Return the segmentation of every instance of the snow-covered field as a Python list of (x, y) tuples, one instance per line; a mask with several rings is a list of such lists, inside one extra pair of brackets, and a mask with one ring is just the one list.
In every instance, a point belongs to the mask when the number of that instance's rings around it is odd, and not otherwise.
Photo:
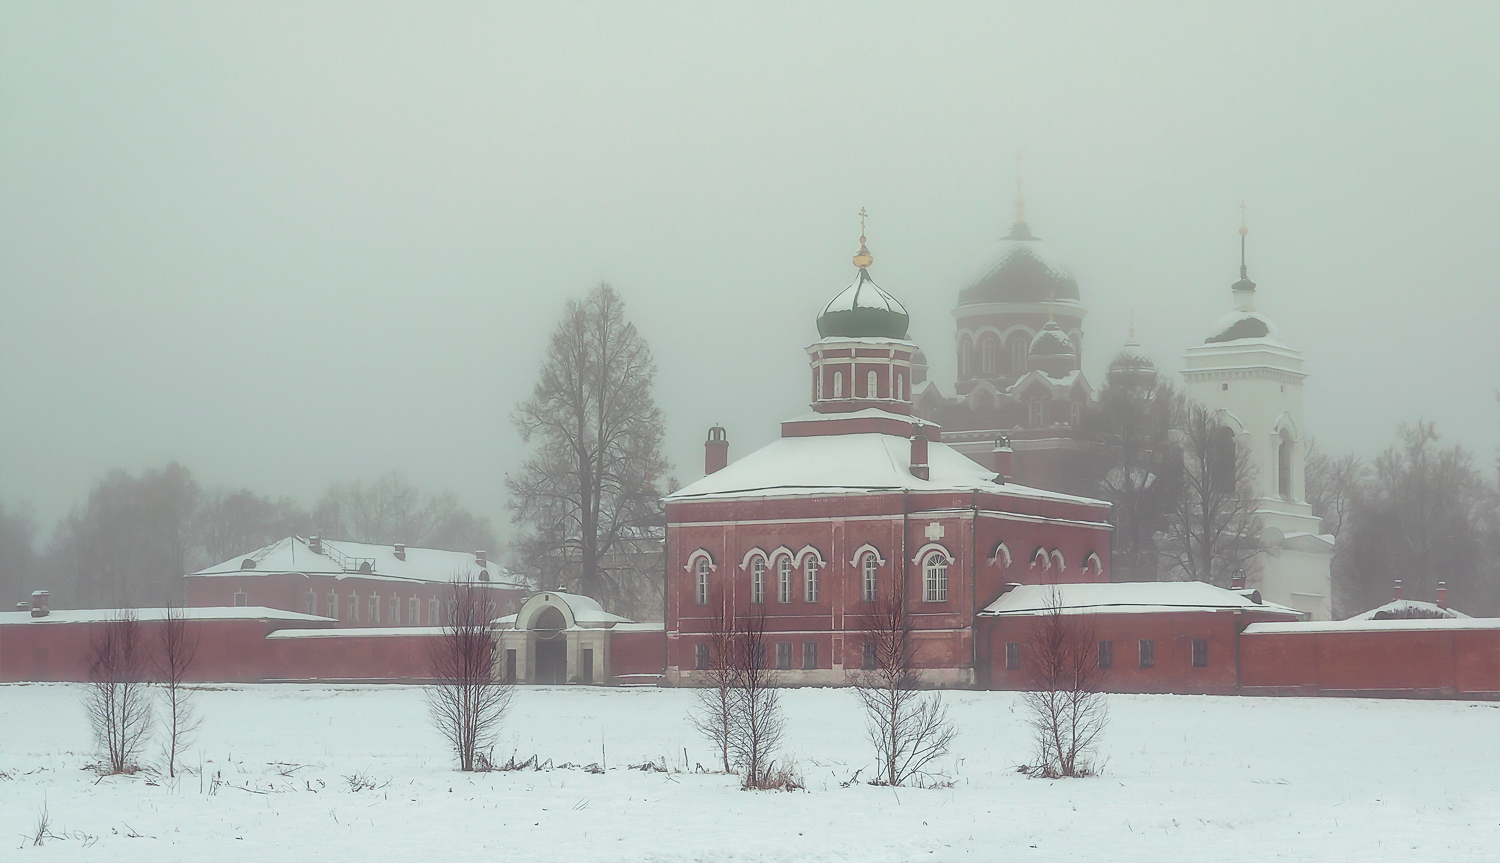
[[(578, 768), (466, 775), (454, 772), (440, 740), (428, 726), (421, 690), (409, 687), (266, 685), (216, 688), (199, 694), (202, 728), (187, 759), (204, 776), (99, 778), (85, 769), (92, 759), (90, 735), (75, 685), (0, 685), (0, 859), (145, 861), (456, 860), (1144, 860), (1497, 860), (1500, 850), (1500, 705), (1462, 702), (1115, 696), (1102, 777), (1057, 782), (1027, 779), (1013, 769), (1029, 755), (1018, 699), (1009, 693), (949, 692), (961, 731), (955, 754), (944, 764), (955, 785), (928, 791), (839, 784), (871, 760), (854, 694), (836, 689), (787, 690), (788, 744), (809, 786), (800, 793), (741, 793), (732, 777), (688, 772), (648, 773), (626, 767), (646, 760), (709, 765), (711, 755), (686, 724), (687, 691), (530, 687), (519, 691), (498, 753), (609, 767), (602, 775)], [(29, 838), (45, 805), (58, 838), (34, 848)], [(374, 778), (377, 788), (352, 792), (346, 776)]]

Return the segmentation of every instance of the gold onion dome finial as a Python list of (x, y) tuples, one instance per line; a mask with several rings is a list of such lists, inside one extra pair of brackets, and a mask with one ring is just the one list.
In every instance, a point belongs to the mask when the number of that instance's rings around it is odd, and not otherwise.
[(866, 244), (865, 229), (865, 222), (868, 215), (864, 207), (860, 210), (861, 226), (860, 249), (853, 259), (855, 266), (861, 269), (867, 269), (873, 261), (873, 257), (867, 248)]

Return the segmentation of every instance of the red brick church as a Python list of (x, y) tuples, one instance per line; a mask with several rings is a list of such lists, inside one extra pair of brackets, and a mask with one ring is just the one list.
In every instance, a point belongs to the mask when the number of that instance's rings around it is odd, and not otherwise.
[(881, 594), (903, 591), (917, 630), (917, 659), (930, 683), (969, 686), (988, 682), (989, 649), (976, 634), (976, 617), (1013, 584), (1109, 581), (1110, 531), (1107, 502), (1024, 486), (1009, 480), (1011, 451), (1004, 440), (992, 444), (988, 468), (945, 443), (940, 427), (912, 414), (912, 380), (918, 348), (908, 337), (909, 314), (899, 301), (872, 281), (871, 256), (862, 237), (853, 283), (828, 302), (816, 321), (820, 339), (809, 346), (811, 413), (783, 422), (781, 439), (731, 464), (724, 429), (711, 429), (706, 446), (706, 476), (668, 497), (667, 681), (684, 683), (706, 659), (706, 633), (716, 615), (764, 614), (774, 662), (786, 684), (844, 683), (846, 670), (861, 667), (863, 620)]

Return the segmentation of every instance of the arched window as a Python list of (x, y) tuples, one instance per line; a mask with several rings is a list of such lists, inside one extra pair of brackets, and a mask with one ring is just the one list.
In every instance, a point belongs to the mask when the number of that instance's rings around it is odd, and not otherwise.
[(894, 398), (899, 400), (905, 398), (904, 389), (904, 376), (899, 373), (895, 377), (895, 391), (893, 395)]
[(1285, 428), (1280, 433), (1280, 441), (1278, 449), (1278, 493), (1283, 500), (1292, 500), (1292, 450), (1293, 444), (1290, 434)]
[(947, 602), (948, 585), (947, 560), (942, 553), (934, 551), (927, 556), (924, 567), (924, 599), (928, 602)]
[(766, 563), (764, 557), (756, 556), (751, 564), (751, 602), (755, 604), (763, 604), (765, 600), (765, 585)]
[(841, 371), (835, 370), (833, 377), (833, 398), (843, 398), (843, 377)]
[(995, 338), (985, 338), (981, 344), (981, 368), (983, 373), (987, 375), (994, 374), (997, 370), (997, 360), (998, 346)]
[(708, 604), (710, 564), (709, 558), (705, 555), (698, 558), (696, 569), (696, 584), (695, 599), (697, 605), (703, 606)]
[(790, 603), (792, 594), (792, 562), (790, 558), (783, 556), (778, 562), (778, 599), (781, 604)]
[(871, 399), (878, 398), (878, 373), (874, 370), (869, 370), (866, 377), (865, 397)]
[(1234, 485), (1237, 456), (1233, 430), (1226, 426), (1221, 425), (1214, 431), (1210, 446), (1208, 472), (1209, 485), (1216, 488), (1227, 489)]
[(960, 339), (958, 354), (959, 376), (964, 379), (972, 377), (973, 366), (972, 363), (972, 354), (973, 346), (967, 335)]
[(1016, 335), (1011, 342), (1011, 366), (1013, 373), (1020, 375), (1026, 371), (1029, 346), (1028, 340), (1022, 335)]
[(809, 554), (804, 564), (804, 602), (815, 603), (818, 599), (818, 580), (819, 568), (817, 559)]
[(864, 556), (862, 562), (862, 586), (861, 597), (864, 602), (876, 602), (878, 595), (878, 561), (874, 552), (867, 552)]

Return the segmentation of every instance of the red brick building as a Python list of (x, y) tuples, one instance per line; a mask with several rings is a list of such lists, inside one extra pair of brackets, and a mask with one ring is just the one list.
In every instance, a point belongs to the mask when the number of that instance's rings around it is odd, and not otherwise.
[(466, 579), (487, 586), (493, 618), (515, 612), (528, 591), (524, 580), (490, 560), (484, 550), (470, 553), (392, 545), (379, 545), (294, 536), (185, 576), (188, 606), (260, 606), (335, 619), (343, 626), (437, 626), (443, 622), (452, 582)]
[(716, 615), (764, 615), (774, 663), (785, 683), (840, 684), (862, 663), (864, 617), (881, 595), (902, 591), (917, 630), (917, 661), (933, 684), (970, 685), (984, 678), (989, 652), (975, 632), (975, 616), (1012, 584), (1051, 581), (1107, 581), (1111, 529), (1105, 502), (1008, 483), (1010, 449), (991, 447), (993, 471), (946, 445), (940, 428), (912, 415), (911, 386), (916, 346), (907, 339), (909, 316), (899, 302), (873, 282), (862, 237), (854, 283), (831, 300), (817, 320), (821, 339), (810, 346), (812, 413), (783, 423), (781, 439), (730, 465), (723, 429), (712, 429), (706, 447), (706, 477), (667, 497), (666, 679), (687, 681), (706, 658), (706, 636)]

